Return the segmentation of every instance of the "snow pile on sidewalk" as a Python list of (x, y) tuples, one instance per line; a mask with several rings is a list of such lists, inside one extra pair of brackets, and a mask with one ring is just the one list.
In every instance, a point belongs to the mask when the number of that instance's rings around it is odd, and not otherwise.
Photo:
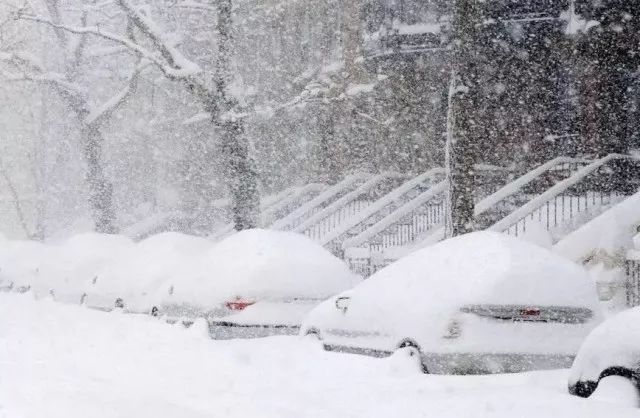
[(513, 375), (469, 376), (424, 376), (408, 363), (412, 359), (395, 356), (385, 360), (323, 352), (316, 342), (296, 337), (274, 337), (254, 340), (210, 341), (201, 331), (172, 326), (147, 316), (106, 313), (48, 301), (34, 301), (30, 295), (0, 294), (0, 418), (82, 418), (111, 418), (122, 417), (151, 418), (257, 417), (262, 418), (353, 418), (422, 417), (457, 418), (461, 417), (526, 418), (552, 417), (573, 418), (637, 417), (639, 410), (567, 395), (567, 371), (541, 372)]

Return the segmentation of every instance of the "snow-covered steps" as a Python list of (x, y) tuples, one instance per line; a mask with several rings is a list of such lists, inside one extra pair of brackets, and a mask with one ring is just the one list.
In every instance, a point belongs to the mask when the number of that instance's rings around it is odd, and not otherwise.
[(355, 236), (344, 241), (342, 245), (344, 249), (352, 247), (359, 247), (365, 245), (374, 250), (380, 251), (391, 246), (402, 246), (414, 241), (417, 236), (444, 222), (444, 194), (448, 184), (443, 180), (386, 216), (370, 227)]
[(319, 241), (323, 239), (325, 235), (335, 228), (348, 218), (355, 216), (362, 210), (400, 185), (406, 178), (401, 174), (389, 172), (373, 176), (354, 190), (344, 195), (305, 220), (294, 229), (295, 232), (304, 234), (315, 240)]
[[(475, 208), (476, 225), (492, 226), (495, 221), (511, 214), (547, 193), (548, 189), (561, 190), (556, 184), (564, 185), (573, 194), (580, 190), (584, 191), (583, 195), (564, 196), (560, 193), (555, 206), (549, 203), (549, 210), (539, 215), (541, 218), (558, 219), (558, 225), (561, 219), (560, 214), (564, 210), (566, 218), (572, 218), (572, 223), (565, 223), (564, 230), (557, 229), (557, 233), (572, 229), (597, 213), (596, 208), (600, 211), (621, 199), (614, 193), (600, 193), (593, 191), (581, 183), (581, 179), (593, 183), (604, 178), (600, 168), (626, 157), (613, 155), (596, 161), (566, 157), (560, 157), (539, 166), (505, 185), (477, 202)], [(445, 216), (444, 202), (444, 192), (446, 185), (445, 182), (402, 206), (357, 235), (344, 241), (343, 248), (347, 260), (357, 272), (370, 273), (415, 250), (439, 242), (445, 238), (444, 220)]]
[(636, 192), (566, 236), (553, 246), (554, 252), (576, 262), (587, 264), (593, 267), (595, 283), (604, 283), (608, 289), (607, 301), (617, 299), (616, 306), (621, 306), (626, 298), (626, 303), (629, 307), (640, 305), (640, 235), (638, 231), (640, 224), (640, 192)]
[[(476, 224), (481, 227), (492, 219), (511, 212), (531, 198), (532, 192), (546, 186), (551, 181), (557, 181), (570, 176), (581, 167), (589, 163), (589, 160), (566, 157), (559, 157), (537, 167), (512, 181), (488, 196), (481, 199), (475, 205), (474, 213)], [(404, 248), (387, 251), (382, 258), (388, 261), (396, 259), (417, 249), (437, 243), (445, 238), (445, 230), (442, 218), (438, 225), (428, 229), (426, 234), (417, 237), (414, 242)]]
[[(267, 222), (271, 222), (279, 216), (285, 216), (291, 211), (302, 205), (320, 193), (329, 186), (318, 183), (312, 183), (304, 186), (297, 186), (288, 188), (275, 194), (264, 197), (261, 202), (261, 218), (263, 226)], [(214, 240), (221, 240), (232, 234), (235, 230), (232, 222), (228, 222), (221, 228), (211, 235)], [(229, 204), (225, 199), (225, 207)]]
[(480, 201), (476, 203), (474, 214), (476, 219), (476, 224), (479, 229), (487, 228), (506, 216), (536, 196), (555, 184), (571, 176), (581, 168), (593, 161), (568, 157), (558, 157), (543, 164), (533, 169), (512, 181)]
[(362, 210), (356, 215), (350, 217), (324, 235), (319, 241), (331, 251), (337, 254), (342, 254), (342, 242), (361, 233), (405, 204), (444, 180), (445, 172), (443, 168), (434, 168), (404, 183)]
[(262, 225), (272, 225), (277, 219), (281, 219), (302, 206), (326, 190), (330, 186), (320, 183), (311, 183), (296, 189), (295, 191), (285, 198), (273, 205), (262, 213), (261, 220)]
[(297, 227), (309, 218), (322, 211), (345, 196), (358, 189), (361, 185), (366, 183), (372, 176), (371, 174), (361, 173), (350, 175), (338, 183), (327, 188), (316, 196), (285, 216), (274, 221), (269, 228), (279, 230), (291, 230)]
[[(516, 236), (531, 234), (548, 233), (552, 242), (557, 242), (563, 237), (622, 200), (626, 196), (611, 186), (611, 180), (615, 175), (616, 166), (627, 162), (638, 163), (639, 159), (626, 155), (610, 154), (583, 167), (569, 177), (559, 182), (551, 187), (488, 228), (488, 229), (505, 233)], [(628, 184), (634, 184), (633, 179), (629, 177)]]

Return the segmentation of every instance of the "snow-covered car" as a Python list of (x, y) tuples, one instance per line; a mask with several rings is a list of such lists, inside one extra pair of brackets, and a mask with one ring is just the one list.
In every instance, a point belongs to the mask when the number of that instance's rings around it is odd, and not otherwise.
[(187, 276), (189, 269), (213, 244), (206, 239), (174, 232), (167, 232), (152, 236), (137, 243), (122, 243), (120, 250), (111, 258), (111, 262), (96, 268), (90, 285), (86, 287), (83, 302), (88, 307), (109, 311), (115, 308), (121, 308), (125, 311), (135, 313), (152, 313), (153, 310), (171, 290), (172, 284)]
[(7, 241), (0, 243), (0, 288), (17, 292), (29, 291), (38, 298), (51, 297), (58, 301), (77, 304), (82, 302), (86, 291), (103, 269), (117, 262), (133, 243), (125, 237), (110, 234), (84, 233), (72, 236), (67, 239), (50, 243), (43, 243), (36, 241)]
[(512, 372), (537, 369), (568, 367), (585, 337), (602, 319), (594, 284), (583, 268), (534, 244), (492, 232), (476, 232), (447, 240), (415, 252), (384, 268), (353, 289), (328, 300), (313, 310), (305, 320), (300, 335), (317, 335), (327, 350), (382, 356), (386, 356), (401, 348), (419, 356), (423, 369), (431, 373), (479, 373)]
[(11, 292), (23, 292), (30, 291), (40, 277), (39, 272), (45, 253), (45, 247), (41, 242), (22, 240), (2, 240), (0, 243), (0, 291)]
[(205, 316), (209, 323), (211, 337), (216, 338), (255, 337), (276, 334), (297, 334), (302, 321), (309, 311), (328, 298), (354, 286), (361, 279), (349, 271), (347, 265), (318, 244), (303, 235), (290, 232), (253, 229), (236, 233), (221, 241), (210, 249), (185, 277), (178, 278), (170, 285), (171, 291), (157, 308), (158, 315), (167, 315), (177, 320), (190, 321), (195, 316)]
[(570, 393), (581, 397), (590, 397), (598, 388), (603, 379), (618, 376), (626, 379), (640, 391), (640, 306), (622, 312), (610, 318), (593, 330), (588, 336), (582, 345), (571, 368), (568, 386)]

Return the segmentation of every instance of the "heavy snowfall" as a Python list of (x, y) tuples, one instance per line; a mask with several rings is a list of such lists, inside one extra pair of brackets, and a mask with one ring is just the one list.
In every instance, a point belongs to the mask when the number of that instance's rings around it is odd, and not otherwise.
[(0, 0), (0, 418), (160, 417), (640, 417), (640, 3), (632, 0)]

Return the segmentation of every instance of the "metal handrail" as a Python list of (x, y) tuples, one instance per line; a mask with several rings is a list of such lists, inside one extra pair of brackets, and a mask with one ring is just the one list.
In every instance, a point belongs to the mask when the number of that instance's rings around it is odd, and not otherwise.
[(335, 250), (339, 250), (341, 246), (340, 238), (350, 235), (354, 229), (369, 223), (370, 219), (377, 215), (382, 217), (387, 216), (382, 213), (390, 208), (394, 209), (402, 205), (409, 196), (410, 193), (418, 187), (437, 178), (444, 176), (445, 172), (443, 168), (434, 168), (406, 182), (362, 210), (358, 217), (353, 217), (346, 220), (339, 227), (332, 230), (321, 241), (322, 244), (330, 247)]
[(326, 184), (318, 183), (310, 183), (298, 189), (262, 213), (262, 220), (265, 225), (274, 222), (274, 218), (277, 219), (279, 212), (288, 212), (289, 209), (294, 210), (302, 204), (309, 200), (303, 200), (306, 198), (312, 199), (316, 196), (324, 191), (328, 187)]
[[(364, 231), (352, 238), (345, 240), (342, 244), (343, 249), (350, 247), (356, 247), (361, 245), (371, 238), (391, 227), (400, 223), (398, 221), (405, 217), (413, 215), (415, 211), (444, 194), (447, 183), (446, 181), (441, 181), (425, 192), (417, 196)], [(438, 222), (431, 222), (435, 219), (444, 219), (442, 206), (435, 216), (429, 216), (429, 221), (421, 228), (414, 228), (413, 231), (407, 231), (409, 236), (421, 233), (430, 229)], [(400, 239), (403, 243), (409, 242), (411, 240), (406, 240)], [(394, 244), (398, 246), (403, 244)]]
[[(561, 202), (562, 210), (562, 217), (561, 222), (565, 220), (565, 194), (571, 187), (576, 185), (608, 163), (617, 160), (640, 160), (639, 158), (627, 155), (617, 154), (610, 154), (591, 163), (579, 170), (570, 177), (558, 183), (488, 228), (490, 230), (501, 232), (514, 233), (517, 237), (521, 230), (526, 231), (527, 217), (533, 220), (537, 212), (541, 222), (542, 220), (542, 208), (547, 209), (544, 220), (547, 230), (551, 230), (551, 224), (558, 226), (557, 210), (553, 210), (554, 218), (552, 223), (550, 206), (551, 202), (557, 206), (558, 198), (562, 198)], [(585, 198), (585, 210), (589, 204), (589, 193), (591, 193), (592, 207), (599, 199), (603, 204), (607, 193), (587, 192), (580, 196)], [(575, 212), (573, 208), (573, 199), (569, 199), (569, 220), (575, 218), (574, 214), (582, 212), (579, 201)], [(609, 202), (614, 194), (609, 192)]]
[(320, 240), (324, 234), (338, 225), (345, 219), (354, 215), (369, 205), (369, 201), (361, 199), (362, 196), (389, 185), (388, 180), (400, 180), (406, 177), (401, 174), (393, 172), (387, 172), (373, 177), (358, 187), (316, 213), (294, 228), (294, 232), (302, 233), (315, 240)]
[(627, 306), (630, 307), (640, 306), (640, 259), (631, 258), (626, 260), (625, 264), (626, 270), (626, 298)]
[(363, 173), (359, 173), (348, 176), (338, 183), (326, 189), (309, 201), (294, 210), (285, 216), (274, 221), (270, 227), (271, 229), (284, 230), (292, 229), (304, 222), (306, 217), (310, 216), (322, 210), (327, 205), (332, 203), (367, 180), (372, 175)]

